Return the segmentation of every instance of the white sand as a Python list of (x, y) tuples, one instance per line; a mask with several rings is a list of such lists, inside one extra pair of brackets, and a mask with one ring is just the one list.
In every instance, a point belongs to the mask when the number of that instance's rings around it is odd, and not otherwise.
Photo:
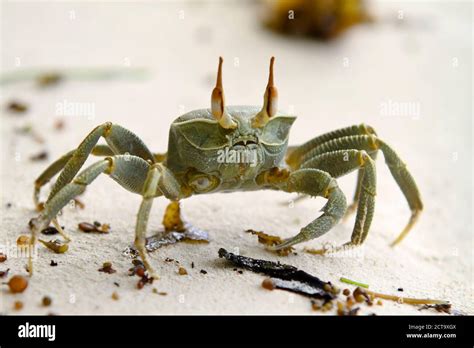
[[(23, 67), (119, 66), (129, 61), (132, 67), (148, 67), (153, 75), (147, 81), (71, 82), (43, 91), (24, 83), (2, 89), (1, 106), (14, 97), (30, 103), (32, 109), (24, 118), (1, 113), (1, 244), (13, 247), (19, 234), (28, 233), (27, 223), (35, 214), (32, 203), (33, 181), (50, 161), (76, 146), (94, 126), (109, 120), (134, 130), (154, 151), (165, 151), (169, 124), (181, 112), (208, 106), (218, 55), (225, 56), (224, 83), (228, 104), (261, 104), (266, 81), (269, 56), (276, 55), (276, 78), (282, 109), (293, 109), (300, 116), (292, 129), (291, 144), (296, 144), (333, 129), (362, 122), (370, 124), (403, 156), (420, 187), (426, 208), (414, 230), (397, 249), (388, 246), (407, 222), (410, 210), (380, 156), (376, 213), (369, 236), (358, 257), (321, 257), (305, 254), (298, 245), (298, 255), (282, 258), (265, 251), (244, 229), (253, 228), (288, 238), (317, 216), (324, 199), (306, 200), (291, 208), (280, 203), (295, 197), (276, 192), (222, 194), (194, 197), (182, 203), (189, 222), (210, 232), (213, 241), (208, 245), (178, 244), (149, 255), (162, 279), (140, 291), (135, 288), (137, 279), (126, 276), (131, 261), (120, 252), (133, 241), (135, 218), (141, 197), (127, 192), (105, 176), (96, 180), (83, 197), (86, 210), (65, 209), (61, 221), (73, 239), (69, 252), (60, 256), (40, 247), (34, 276), (24, 294), (10, 295), (4, 285), (0, 293), (0, 312), (11, 314), (14, 300), (24, 301), (23, 314), (157, 314), (256, 313), (313, 314), (309, 299), (282, 291), (269, 292), (261, 287), (262, 276), (246, 271), (241, 276), (216, 255), (220, 247), (249, 256), (289, 263), (345, 288), (338, 280), (342, 276), (368, 283), (372, 290), (401, 295), (449, 300), (455, 309), (473, 314), (472, 133), (471, 115), (472, 77), (472, 6), (469, 2), (417, 4), (389, 2), (372, 4), (378, 23), (357, 27), (330, 44), (283, 38), (261, 29), (256, 17), (256, 7), (247, 4), (123, 3), (2, 3), (2, 70), (14, 70), (17, 56)], [(94, 104), (95, 116), (65, 116), (66, 130), (55, 132), (56, 104), (64, 101)], [(434, 314), (409, 305), (385, 302), (383, 306), (363, 307), (361, 313), (394, 314)], [(339, 225), (324, 237), (306, 244), (314, 248), (329, 240), (339, 244), (349, 239), (353, 221)], [(421, 108), (417, 116), (383, 114), (382, 105), (390, 102), (414, 102)], [(77, 223), (98, 220), (113, 225), (109, 235), (85, 234), (76, 230)], [(29, 122), (48, 139), (43, 147), (27, 137), (14, 134), (14, 129)], [(156, 199), (148, 233), (159, 230), (166, 200)], [(0, 269), (11, 268), (11, 274), (24, 274), (25, 259), (11, 257)], [(340, 180), (343, 190), (352, 197), (355, 175)], [(47, 148), (50, 160), (31, 163), (29, 156)], [(96, 271), (104, 261), (112, 261), (117, 273), (110, 275)], [(177, 266), (164, 258), (174, 258), (190, 272), (186, 277), (177, 275)], [(50, 308), (40, 306), (44, 294), (54, 299)], [(396, 26), (397, 10), (403, 10), (406, 19)], [(151, 293), (153, 286), (168, 293), (167, 297)], [(114, 290), (121, 296), (117, 302), (110, 298)], [(51, 268), (50, 259), (60, 263)], [(6, 210), (7, 201), (14, 205)]]

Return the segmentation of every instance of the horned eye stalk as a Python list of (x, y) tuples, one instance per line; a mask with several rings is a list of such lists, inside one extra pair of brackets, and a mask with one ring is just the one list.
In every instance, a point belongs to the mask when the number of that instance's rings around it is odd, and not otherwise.
[(212, 92), (211, 101), (211, 110), (213, 115), (222, 127), (226, 129), (234, 129), (238, 126), (236, 123), (226, 111), (225, 106), (225, 99), (223, 87), (222, 82), (222, 68), (223, 58), (219, 56), (219, 65), (218, 69), (216, 85)]
[(258, 128), (263, 127), (268, 122), (270, 118), (276, 115), (278, 108), (278, 93), (277, 89), (274, 84), (274, 80), (273, 67), (275, 58), (273, 56), (270, 61), (269, 76), (267, 85), (264, 96), (264, 104), (262, 109), (252, 120), (252, 126)]
[[(269, 76), (267, 85), (264, 96), (264, 103), (261, 111), (252, 118), (252, 127), (257, 128), (262, 128), (267, 124), (271, 117), (276, 115), (278, 108), (278, 91), (274, 84), (274, 78), (273, 67), (275, 58), (271, 56), (269, 71)], [(219, 62), (216, 85), (212, 92), (211, 101), (211, 111), (214, 117), (224, 129), (235, 129), (238, 125), (227, 112), (225, 105), (225, 97), (222, 82), (222, 70), (223, 58), (219, 56)]]

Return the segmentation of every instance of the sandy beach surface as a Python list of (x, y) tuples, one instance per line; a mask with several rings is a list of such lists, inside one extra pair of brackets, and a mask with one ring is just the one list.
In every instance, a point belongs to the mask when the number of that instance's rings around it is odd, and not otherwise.
[[(375, 215), (369, 235), (363, 246), (352, 254), (327, 257), (305, 254), (303, 247), (317, 247), (326, 242), (340, 244), (350, 240), (354, 216), (319, 239), (297, 246), (297, 254), (282, 258), (265, 250), (245, 229), (254, 229), (287, 238), (318, 216), (325, 199), (310, 199), (291, 204), (295, 196), (272, 191), (195, 196), (181, 203), (187, 221), (211, 234), (210, 244), (179, 243), (151, 253), (150, 260), (162, 278), (138, 291), (137, 278), (127, 276), (132, 260), (121, 252), (133, 242), (136, 214), (142, 197), (126, 191), (105, 175), (98, 178), (80, 199), (85, 203), (85, 209), (66, 207), (59, 219), (72, 239), (67, 253), (59, 255), (39, 246), (34, 275), (25, 293), (12, 295), (5, 284), (0, 288), (0, 314), (316, 314), (308, 298), (283, 291), (269, 291), (260, 286), (264, 277), (246, 270), (241, 274), (217, 255), (220, 247), (247, 256), (289, 263), (342, 288), (355, 288), (339, 281), (341, 276), (369, 284), (371, 290), (407, 297), (443, 299), (451, 302), (454, 310), (474, 315), (473, 289), (472, 152), (472, 8), (471, 2), (433, 2), (428, 4), (407, 2), (375, 2), (369, 3), (376, 22), (355, 27), (331, 43), (283, 37), (266, 30), (259, 22), (258, 6), (244, 2), (161, 2), (117, 3), (8, 2), (1, 5), (1, 63), (3, 73), (30, 68), (115, 67), (146, 68), (147, 78), (100, 81), (66, 81), (54, 87), (41, 89), (29, 82), (1, 86), (1, 223), (0, 242), (9, 257), (0, 270), (10, 269), (10, 275), (25, 274), (26, 259), (13, 256), (17, 236), (29, 233), (27, 222), (36, 215), (32, 200), (33, 182), (51, 161), (77, 146), (93, 127), (109, 120), (136, 132), (154, 152), (166, 152), (169, 124), (180, 114), (198, 108), (208, 108), (219, 54), (224, 57), (224, 86), (228, 104), (261, 105), (267, 77), (269, 56), (276, 56), (275, 79), (280, 95), (279, 106), (298, 114), (289, 142), (296, 145), (327, 131), (364, 122), (374, 127), (380, 136), (398, 151), (418, 183), (426, 207), (417, 225), (398, 248), (388, 246), (408, 221), (410, 210), (381, 156), (377, 159), (378, 181)], [(360, 314), (439, 314), (433, 310), (419, 311), (419, 307), (384, 300), (382, 306), (361, 305)], [(148, 235), (160, 230), (166, 199), (155, 199), (149, 224)], [(111, 224), (111, 233), (101, 235), (79, 232), (77, 223), (97, 221)], [(27, 102), (29, 109), (25, 114), (12, 114), (4, 108), (13, 99)], [(338, 181), (349, 199), (353, 196), (356, 177), (354, 173)], [(41, 144), (19, 131), (29, 125), (46, 140)], [(105, 261), (111, 261), (117, 273), (109, 274), (97, 271)], [(61, 109), (61, 105), (83, 105), (67, 116)], [(49, 159), (35, 162), (30, 157), (45, 150)], [(40, 303), (45, 295), (52, 298), (51, 306), (45, 307)], [(21, 312), (13, 309), (15, 300), (25, 303)], [(63, 119), (65, 128), (59, 132), (53, 125)], [(188, 275), (178, 275), (179, 265), (187, 269)], [(43, 199), (52, 186), (45, 186)], [(119, 300), (111, 299), (115, 291)]]

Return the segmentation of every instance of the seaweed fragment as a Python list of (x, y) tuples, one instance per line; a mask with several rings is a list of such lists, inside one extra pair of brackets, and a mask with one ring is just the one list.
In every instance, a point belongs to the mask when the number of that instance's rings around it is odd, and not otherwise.
[(262, 273), (273, 278), (271, 280), (274, 288), (281, 289), (305, 295), (306, 296), (331, 300), (335, 298), (338, 290), (329, 282), (325, 282), (316, 277), (309, 274), (293, 266), (265, 260), (249, 258), (231, 253), (222, 248), (218, 252), (220, 258), (224, 258), (239, 267), (258, 273)]
[[(180, 242), (197, 243), (209, 243), (209, 237), (207, 232), (192, 226), (188, 224), (185, 225), (186, 228), (184, 232), (171, 231), (171, 232), (162, 231), (152, 236), (146, 238), (146, 242), (145, 247), (148, 252), (152, 252), (164, 246)], [(134, 258), (138, 257), (138, 253), (134, 245), (126, 248), (123, 252), (123, 254), (128, 255)]]
[(419, 310), (419, 311), (427, 309), (434, 309), (439, 312), (448, 313), (446, 314), (451, 314), (451, 304), (445, 303), (443, 304), (438, 304), (432, 305), (426, 304), (420, 307)]

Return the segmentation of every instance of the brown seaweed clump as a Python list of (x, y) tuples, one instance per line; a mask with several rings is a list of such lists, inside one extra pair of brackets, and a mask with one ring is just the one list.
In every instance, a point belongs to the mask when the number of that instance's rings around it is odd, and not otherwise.
[(275, 0), (268, 1), (266, 11), (267, 15), (264, 21), (265, 25), (271, 29), (280, 33), (291, 35), (307, 36), (323, 40), (328, 40), (337, 36), (349, 28), (357, 24), (370, 21), (370, 17), (367, 13), (364, 1), (360, 0)]

